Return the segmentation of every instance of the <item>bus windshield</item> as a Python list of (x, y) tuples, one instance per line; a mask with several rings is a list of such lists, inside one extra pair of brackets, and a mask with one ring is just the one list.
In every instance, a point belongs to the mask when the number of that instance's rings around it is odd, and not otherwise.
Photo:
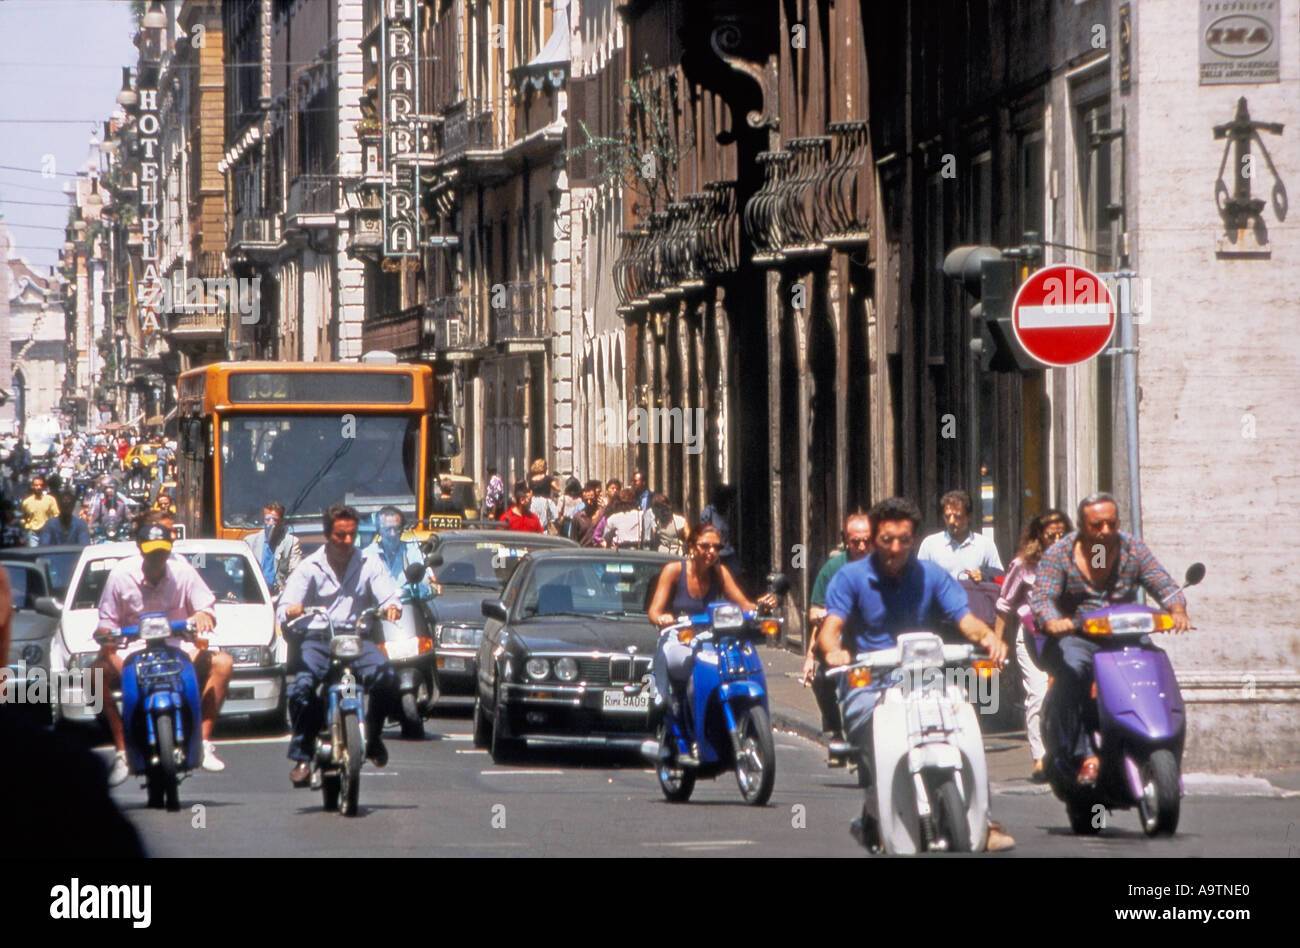
[(275, 499), (284, 504), (287, 522), (319, 522), (322, 512), (333, 503), (348, 503), (364, 516), (390, 503), (403, 511), (409, 521), (416, 516), (420, 419), (411, 415), (315, 414), (224, 416), (220, 422), (221, 502), (223, 527), (256, 529), (262, 527), (262, 506)]

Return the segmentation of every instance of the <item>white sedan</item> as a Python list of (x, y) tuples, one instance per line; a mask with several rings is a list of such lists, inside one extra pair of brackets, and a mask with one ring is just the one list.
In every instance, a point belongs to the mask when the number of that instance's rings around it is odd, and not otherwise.
[[(210, 648), (231, 654), (234, 664), (231, 682), (221, 716), (258, 715), (275, 727), (285, 726), (285, 690), (286, 642), (277, 631), (271, 595), (247, 545), (241, 540), (185, 539), (175, 541), (172, 555), (184, 556), (198, 571), (216, 597), (216, 627), (208, 637)], [(92, 636), (98, 624), (98, 602), (110, 571), (119, 561), (138, 552), (135, 543), (119, 542), (86, 546), (72, 576), (57, 633), (51, 644), (50, 664), (52, 681), (65, 683), (53, 689), (55, 719), (89, 721), (93, 716), (79, 675), (62, 673), (88, 667), (100, 651)]]

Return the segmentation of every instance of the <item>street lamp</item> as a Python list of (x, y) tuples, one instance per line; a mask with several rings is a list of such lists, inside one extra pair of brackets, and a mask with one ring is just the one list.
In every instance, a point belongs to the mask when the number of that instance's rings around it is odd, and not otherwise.
[(122, 88), (119, 92), (116, 98), (116, 102), (125, 109), (133, 109), (137, 104), (139, 100), (139, 96), (131, 86), (130, 66), (123, 66), (122, 71), (123, 79)]
[(110, 157), (115, 156), (119, 150), (119, 145), (112, 135), (111, 130), (111, 123), (105, 120), (103, 135), (99, 145), (100, 152)]

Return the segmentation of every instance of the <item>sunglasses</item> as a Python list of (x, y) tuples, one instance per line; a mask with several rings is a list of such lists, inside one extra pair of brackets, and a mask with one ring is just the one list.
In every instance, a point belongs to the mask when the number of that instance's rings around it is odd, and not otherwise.
[(695, 548), (702, 550), (720, 550), (721, 546), (720, 544), (706, 543), (697, 543)]

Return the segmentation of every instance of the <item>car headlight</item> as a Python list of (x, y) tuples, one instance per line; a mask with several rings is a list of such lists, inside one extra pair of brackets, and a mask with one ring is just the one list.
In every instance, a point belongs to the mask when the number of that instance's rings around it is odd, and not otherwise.
[(480, 644), (483, 629), (461, 625), (441, 624), (437, 628), (437, 633), (439, 644), (446, 647), (476, 647)]
[(578, 664), (575, 659), (568, 657), (564, 657), (555, 661), (554, 666), (555, 675), (560, 680), (566, 682), (571, 682), (577, 679), (579, 670)]
[(550, 668), (550, 662), (544, 658), (530, 658), (525, 665), (525, 669), (529, 677), (535, 680), (544, 680), (549, 676)]
[(41, 660), (44, 654), (43, 650), (40, 645), (30, 644), (23, 648), (22, 653), (22, 658), (29, 666), (38, 664)]
[(238, 665), (260, 665), (269, 664), (270, 650), (260, 646), (247, 646), (241, 647), (237, 646), (224, 649), (231, 657), (233, 662)]

